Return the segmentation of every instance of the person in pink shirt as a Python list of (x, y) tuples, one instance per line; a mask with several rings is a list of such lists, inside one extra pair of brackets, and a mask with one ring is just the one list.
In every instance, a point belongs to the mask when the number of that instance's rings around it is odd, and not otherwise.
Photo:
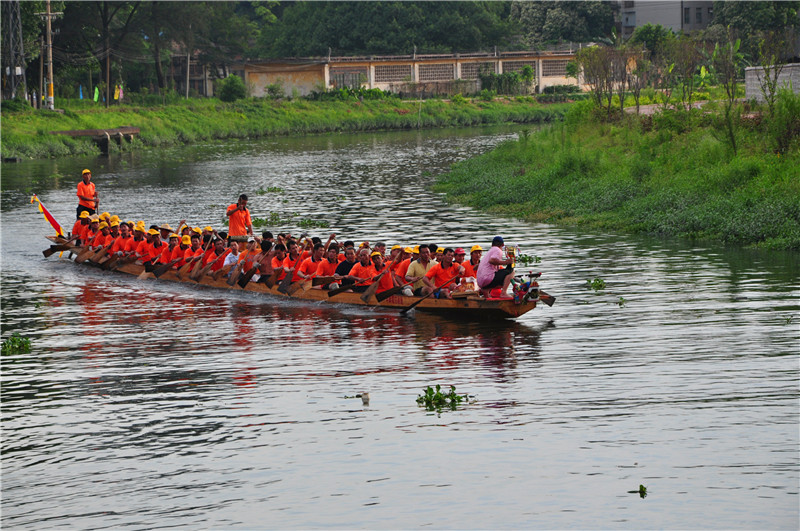
[[(481, 260), (476, 271), (476, 279), (479, 287), (483, 293), (484, 297), (488, 298), (491, 290), (497, 287), (502, 287), (501, 298), (512, 298), (508, 295), (507, 290), (513, 277), (513, 260), (510, 258), (505, 258), (503, 253), (504, 241), (502, 237), (496, 236), (492, 241), (492, 247)], [(506, 267), (501, 269), (501, 265)]]

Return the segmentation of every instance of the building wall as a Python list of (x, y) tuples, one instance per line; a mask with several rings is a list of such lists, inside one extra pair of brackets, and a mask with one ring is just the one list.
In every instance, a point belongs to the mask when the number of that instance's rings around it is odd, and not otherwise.
[(713, 15), (713, 2), (694, 0), (685, 1), (669, 0), (654, 0), (640, 1), (621, 1), (620, 15), (623, 37), (627, 38), (631, 36), (636, 28), (646, 24), (661, 25), (668, 28), (677, 33), (682, 32), (687, 33), (706, 28), (711, 22)]
[(269, 64), (245, 64), (244, 69), (244, 81), (251, 91), (251, 95), (255, 97), (263, 97), (267, 95), (267, 87), (272, 84), (280, 84), (285, 94), (289, 96), (296, 94), (303, 97), (314, 91), (324, 89), (326, 85), (326, 65), (321, 63), (301, 64), (289, 64), (271, 63)]
[[(764, 98), (760, 88), (759, 75), (763, 76), (763, 67), (749, 67), (745, 69), (745, 96), (748, 100), (753, 99), (760, 102), (764, 102)], [(780, 74), (778, 80), (778, 88), (791, 87), (795, 94), (800, 93), (800, 64), (797, 63), (785, 65)]]

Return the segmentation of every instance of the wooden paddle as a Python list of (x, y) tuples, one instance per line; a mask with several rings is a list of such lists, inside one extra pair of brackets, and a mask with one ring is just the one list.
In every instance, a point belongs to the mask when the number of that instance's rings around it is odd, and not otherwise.
[(283, 270), (283, 268), (276, 268), (278, 269), (274, 269), (272, 275), (269, 276), (265, 282), (268, 288), (272, 288), (277, 280), (280, 274)]
[(405, 314), (426, 299), (435, 293), (436, 293), (443, 287), (448, 285), (461, 275), (459, 273), (444, 283), (437, 287), (428, 294), (418, 300), (400, 311), (401, 315)]
[(186, 262), (177, 272), (177, 276), (180, 278), (188, 272), (192, 268), (193, 268), (196, 261), (201, 259), (203, 255), (195, 256), (186, 261)]
[(281, 282), (277, 290), (282, 293), (287, 294), (293, 278), (294, 277), (294, 273), (299, 264), (302, 259), (302, 251), (293, 265), (290, 272), (288, 270), (285, 278)]
[(108, 266), (108, 269), (114, 271), (118, 269), (118, 268), (136, 261), (136, 255), (130, 255), (128, 256), (124, 256), (118, 259), (115, 263)]
[(91, 247), (87, 246), (76, 256), (75, 261), (77, 263), (82, 263), (86, 261), (89, 257), (95, 253), (95, 252)]
[(237, 279), (240, 275), (244, 264), (244, 259), (243, 261), (238, 262), (233, 270), (229, 276), (227, 280), (227, 284), (231, 286), (235, 283)]
[(155, 268), (152, 271), (153, 275), (157, 278), (159, 277), (169, 270), (178, 262), (183, 258), (178, 258), (174, 259), (168, 263)]
[(67, 251), (71, 250), (74, 246), (63, 244), (58, 245), (51, 245), (47, 250), (46, 248), (43, 252), (44, 257), (49, 257), (53, 254), (57, 252)]
[(292, 295), (299, 290), (302, 289), (305, 291), (310, 287), (312, 283), (310, 279), (302, 279), (295, 282), (290, 285), (287, 291), (287, 295), (291, 296)]
[(235, 265), (238, 266), (238, 261), (236, 264), (232, 264), (223, 267), (211, 274), (211, 275), (214, 280), (218, 280), (220, 276), (222, 276), (227, 273), (231, 271), (231, 270)]
[(376, 277), (374, 281), (364, 292), (360, 297), (363, 302), (365, 303), (376, 293), (379, 286), (379, 282), (383, 275), (389, 271), (389, 267), (387, 265), (382, 272)]
[(245, 274), (241, 275), (238, 281), (238, 284), (243, 290), (260, 267), (263, 260), (267, 258), (268, 254), (269, 253), (265, 253), (259, 261), (254, 263), (254, 264)]
[(334, 276), (324, 276), (322, 277), (314, 277), (312, 280), (312, 285), (315, 286), (330, 284), (338, 279)]
[(539, 290), (539, 300), (540, 300), (550, 307), (552, 307), (556, 299), (557, 298), (546, 293), (541, 290)]
[(210, 262), (196, 273), (190, 274), (190, 279), (194, 280), (199, 282), (199, 279), (203, 277), (209, 270), (221, 260), (225, 258), (229, 254), (225, 252), (219, 256), (214, 260)]
[(401, 292), (404, 288), (414, 283), (416, 281), (407, 282), (401, 286), (394, 287), (377, 294), (376, 298), (379, 303), (394, 295)]

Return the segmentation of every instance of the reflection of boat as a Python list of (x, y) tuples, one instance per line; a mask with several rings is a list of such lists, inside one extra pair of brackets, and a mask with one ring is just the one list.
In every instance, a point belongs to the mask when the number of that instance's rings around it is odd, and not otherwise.
[[(321, 289), (299, 289), (289, 296), (278, 291), (278, 284), (270, 288), (265, 284), (249, 282), (243, 290), (280, 297), (334, 304), (344, 304), (391, 309), (403, 309), (419, 301), (415, 308), (423, 312), (448, 313), (470, 318), (516, 318), (535, 308), (536, 300), (516, 302), (512, 299), (486, 299), (478, 297), (471, 297), (456, 299), (437, 299), (430, 297), (420, 301), (420, 297), (408, 297), (401, 294), (393, 295), (380, 302), (373, 296), (366, 303), (362, 299), (360, 293), (344, 292), (329, 298), (328, 292)], [(216, 280), (209, 276), (204, 276), (198, 281), (180, 278), (173, 269), (159, 276), (159, 280), (164, 280), (191, 284), (195, 283), (216, 288), (240, 290), (238, 285), (229, 286), (225, 278)], [(145, 271), (144, 266), (132, 263), (120, 266), (115, 271), (137, 276)]]

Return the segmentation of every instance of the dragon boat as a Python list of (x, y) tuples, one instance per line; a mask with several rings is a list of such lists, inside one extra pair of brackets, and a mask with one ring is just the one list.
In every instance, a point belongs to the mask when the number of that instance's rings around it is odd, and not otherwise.
[[(156, 278), (152, 273), (147, 271), (144, 265), (136, 263), (126, 263), (110, 270), (114, 272), (135, 276), (145, 280), (149, 279), (199, 285), (226, 290), (241, 290), (263, 294), (275, 298), (302, 300), (318, 303), (361, 306), (405, 312), (412, 307), (419, 311), (453, 315), (473, 319), (493, 319), (516, 318), (534, 309), (540, 299), (551, 306), (555, 298), (538, 291), (538, 284), (535, 279), (539, 274), (529, 274), (528, 286), (523, 293), (517, 290), (515, 298), (485, 298), (477, 293), (470, 293), (451, 299), (439, 299), (432, 297), (405, 296), (401, 292), (380, 300), (373, 295), (365, 299), (362, 294), (348, 291), (341, 292), (331, 297), (328, 291), (312, 287), (310, 280), (297, 289), (282, 291), (277, 283), (271, 287), (264, 283), (249, 282), (243, 287), (236, 283), (230, 285), (225, 277), (215, 278), (210, 275), (205, 275), (193, 280), (188, 275), (181, 277), (175, 269), (168, 270)], [(70, 252), (78, 255), (85, 248), (67, 245), (65, 240), (59, 237), (47, 236), (55, 244), (43, 252), (47, 257), (57, 252)], [(87, 260), (80, 265), (99, 267), (96, 263)]]

